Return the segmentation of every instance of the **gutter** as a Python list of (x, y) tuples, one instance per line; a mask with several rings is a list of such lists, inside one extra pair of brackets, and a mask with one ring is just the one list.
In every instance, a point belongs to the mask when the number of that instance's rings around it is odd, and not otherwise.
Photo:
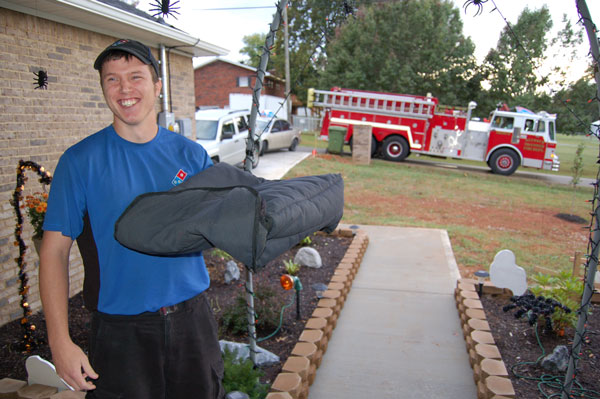
[(162, 44), (168, 47), (176, 47), (175, 52), (191, 57), (213, 56), (226, 55), (228, 50), (201, 40), (171, 26), (157, 22), (98, 1), (86, 0), (0, 0), (0, 7), (46, 19), (113, 37), (127, 37), (157, 48)]

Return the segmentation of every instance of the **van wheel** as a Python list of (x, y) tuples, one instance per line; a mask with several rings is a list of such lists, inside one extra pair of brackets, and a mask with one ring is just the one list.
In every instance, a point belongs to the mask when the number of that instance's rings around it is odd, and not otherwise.
[(296, 138), (295, 137), (290, 145), (289, 150), (290, 151), (295, 151), (298, 144), (298, 139)]
[(408, 143), (404, 137), (398, 136), (389, 136), (383, 140), (382, 152), (385, 159), (398, 162), (404, 160), (408, 156), (410, 151)]
[(507, 176), (513, 174), (517, 169), (520, 165), (520, 160), (518, 154), (513, 150), (507, 148), (503, 148), (495, 151), (492, 155), (489, 161), (489, 165), (493, 172), (493, 173)]
[(266, 141), (262, 141), (264, 142), (261, 142), (260, 154), (261, 156), (265, 154), (268, 150), (268, 142)]
[(260, 151), (258, 142), (254, 147), (253, 152), (253, 157), (252, 168), (255, 169), (256, 169), (259, 163)]

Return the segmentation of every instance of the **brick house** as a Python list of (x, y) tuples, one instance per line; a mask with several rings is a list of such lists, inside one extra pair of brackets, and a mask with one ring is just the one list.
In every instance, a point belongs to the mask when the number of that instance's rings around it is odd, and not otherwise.
[[(194, 79), (195, 101), (196, 108), (211, 107), (227, 108), (233, 105), (231, 102), (231, 95), (237, 94), (251, 96), (256, 80), (257, 69), (250, 66), (219, 58), (214, 58), (194, 67)], [(267, 72), (264, 77), (263, 88), (261, 95), (267, 98), (273, 97), (278, 102), (282, 102), (285, 97), (285, 81)], [(261, 102), (261, 107), (265, 105)]]
[[(0, 210), (0, 326), (22, 316), (18, 263), (14, 260), (19, 256), (19, 248), (14, 245), (16, 226), (15, 210), (10, 202), (16, 187), (16, 170), (20, 160), (31, 160), (53, 172), (60, 156), (68, 147), (112, 122), (112, 114), (105, 104), (99, 84), (98, 74), (92, 66), (97, 55), (109, 44), (122, 37), (138, 40), (150, 46), (157, 59), (166, 59), (165, 66), (169, 84), (167, 105), (177, 118), (190, 119), (192, 126), (190, 138), (195, 139), (194, 126), (193, 57), (225, 55), (226, 50), (191, 36), (117, 0), (0, 0), (0, 7)], [(38, 258), (31, 244), (32, 226), (25, 220), (22, 237), (29, 249), (25, 257), (29, 288), (28, 299), (32, 312), (40, 309), (37, 274)], [(81, 291), (83, 281), (83, 269), (78, 249), (71, 252), (70, 283), (70, 295)], [(43, 190), (34, 173), (29, 170), (24, 190), (24, 195)], [(37, 89), (35, 73), (44, 70), (48, 74), (47, 89)], [(165, 105), (165, 101), (159, 101), (158, 110)]]

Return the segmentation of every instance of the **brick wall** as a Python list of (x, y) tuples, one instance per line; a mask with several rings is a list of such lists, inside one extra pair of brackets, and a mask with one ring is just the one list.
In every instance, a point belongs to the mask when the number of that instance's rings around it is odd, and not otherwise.
[[(105, 104), (99, 84), (98, 73), (91, 67), (97, 55), (116, 38), (103, 35), (32, 16), (0, 8), (0, 230), (0, 325), (20, 317), (23, 313), (20, 304), (18, 269), (15, 259), (18, 255), (18, 248), (14, 246), (15, 216), (10, 200), (16, 185), (16, 169), (20, 159), (35, 161), (53, 173), (60, 156), (66, 148), (111, 123), (112, 115)], [(172, 108), (178, 118), (191, 118), (193, 123), (194, 103), (192, 59), (170, 52)], [(31, 226), (25, 221), (23, 237), (29, 248), (26, 258), (30, 289), (28, 299), (33, 312), (41, 308), (38, 289), (38, 259), (31, 243)], [(82, 263), (76, 245), (72, 252), (70, 273), (71, 295), (81, 291), (83, 275)], [(46, 70), (49, 77), (47, 90), (35, 89), (33, 71)], [(27, 172), (28, 180), (25, 186), (25, 195), (42, 189), (33, 172)]]
[[(196, 107), (207, 106), (217, 106), (222, 108), (229, 106), (229, 94), (234, 93), (251, 94), (256, 81), (256, 73), (250, 70), (225, 62), (217, 60), (194, 70), (195, 102)], [(262, 94), (284, 97), (285, 89), (285, 83), (271, 77), (265, 77)], [(238, 77), (249, 77), (250, 82), (248, 87), (238, 87)]]

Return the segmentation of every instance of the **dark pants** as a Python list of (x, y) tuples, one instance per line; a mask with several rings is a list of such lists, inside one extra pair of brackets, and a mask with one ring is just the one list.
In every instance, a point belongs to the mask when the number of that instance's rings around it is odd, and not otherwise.
[(218, 341), (216, 322), (205, 295), (201, 294), (189, 300), (168, 308), (163, 308), (158, 312), (148, 312), (133, 316), (119, 316), (95, 312), (92, 321), (92, 332), (89, 357), (92, 366), (99, 376), (94, 382), (97, 387), (95, 391), (89, 391), (86, 398), (99, 399), (119, 398), (130, 399), (186, 399), (190, 398), (205, 399), (222, 398), (224, 394), (222, 383), (224, 368)]

